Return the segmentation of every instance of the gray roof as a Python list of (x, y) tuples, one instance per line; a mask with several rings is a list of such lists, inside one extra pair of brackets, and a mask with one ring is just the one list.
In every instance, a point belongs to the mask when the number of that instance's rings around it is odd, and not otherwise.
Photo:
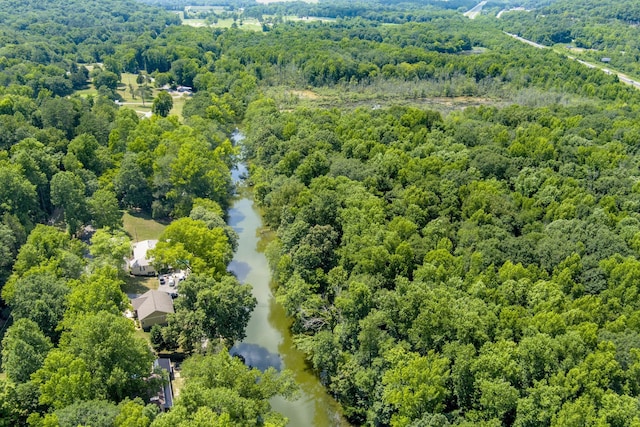
[(134, 299), (131, 301), (133, 308), (137, 311), (138, 319), (141, 320), (156, 312), (174, 313), (173, 301), (170, 295), (164, 292), (154, 290), (150, 290), (139, 297)]
[(163, 358), (159, 358), (154, 361), (154, 367), (158, 367), (168, 372), (168, 381), (163, 383), (162, 388), (158, 392), (157, 399), (158, 397), (159, 402), (163, 407), (165, 409), (171, 408), (173, 405), (173, 393), (171, 383), (172, 378), (173, 380), (173, 371), (172, 371), (170, 359)]

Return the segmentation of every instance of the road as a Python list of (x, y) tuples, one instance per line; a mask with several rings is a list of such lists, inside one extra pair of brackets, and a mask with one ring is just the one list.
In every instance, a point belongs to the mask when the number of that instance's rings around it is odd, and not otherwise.
[(483, 6), (487, 4), (487, 1), (482, 1), (468, 11), (464, 13), (464, 16), (471, 18), (469, 19), (474, 19), (477, 15), (481, 13)]
[(514, 34), (505, 32), (504, 33), (520, 41), (540, 49), (547, 49), (548, 47), (523, 38)]
[[(632, 79), (626, 74), (608, 69), (596, 64), (585, 61), (577, 58), (571, 55), (565, 54), (557, 52), (565, 56), (569, 59), (574, 60), (583, 65), (589, 68), (595, 69), (599, 69), (606, 74), (615, 74), (621, 82), (630, 85), (636, 89), (640, 89), (640, 82)], [(504, 32), (508, 35), (522, 42), (530, 45), (537, 48), (542, 49), (549, 49), (549, 47), (534, 42), (523, 38), (514, 34)]]

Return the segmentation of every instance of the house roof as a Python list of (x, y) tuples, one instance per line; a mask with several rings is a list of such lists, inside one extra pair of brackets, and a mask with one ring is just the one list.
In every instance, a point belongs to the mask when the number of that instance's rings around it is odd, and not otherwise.
[(133, 308), (137, 311), (138, 319), (143, 320), (155, 312), (174, 313), (173, 301), (170, 295), (164, 292), (154, 290), (150, 290), (139, 297), (134, 299), (131, 301)]
[(158, 242), (158, 240), (145, 240), (135, 243), (133, 246), (133, 258), (131, 262), (131, 265), (145, 266), (150, 265), (150, 260), (147, 256), (147, 251), (154, 248)]
[(173, 405), (173, 393), (170, 380), (173, 378), (170, 359), (163, 358), (159, 358), (154, 361), (154, 367), (158, 367), (166, 371), (167, 371), (169, 381), (163, 384), (162, 388), (159, 392), (157, 397), (161, 405), (165, 408), (171, 408)]

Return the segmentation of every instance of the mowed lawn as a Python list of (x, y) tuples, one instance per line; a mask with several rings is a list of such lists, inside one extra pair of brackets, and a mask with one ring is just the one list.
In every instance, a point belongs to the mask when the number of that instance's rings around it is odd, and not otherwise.
[(145, 240), (158, 239), (159, 237), (166, 227), (167, 226), (151, 218), (150, 215), (143, 213), (135, 213), (125, 212), (123, 216), (124, 230), (130, 235), (133, 242), (137, 242)]

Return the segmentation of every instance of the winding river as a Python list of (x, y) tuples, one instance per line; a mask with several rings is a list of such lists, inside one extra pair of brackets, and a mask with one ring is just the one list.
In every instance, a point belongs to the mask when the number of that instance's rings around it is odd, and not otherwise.
[[(247, 337), (231, 349), (231, 353), (243, 356), (247, 364), (263, 370), (271, 366), (279, 370), (286, 369), (293, 373), (294, 378), (300, 389), (299, 398), (292, 402), (279, 397), (272, 399), (270, 403), (275, 410), (285, 415), (289, 420), (289, 427), (306, 427), (349, 426), (340, 414), (339, 406), (332, 397), (328, 395), (318, 379), (308, 367), (304, 354), (295, 348), (289, 329), (290, 324), (282, 307), (276, 302), (271, 289), (271, 274), (265, 255), (259, 250), (262, 230), (262, 223), (260, 215), (255, 206), (249, 191), (243, 191), (238, 197), (229, 212), (229, 223), (239, 235), (238, 249), (229, 267), (242, 283), (250, 283), (253, 287), (253, 293), (258, 302), (246, 330)], [(238, 183), (246, 173), (246, 167), (241, 164), (233, 173), (234, 182)]]

